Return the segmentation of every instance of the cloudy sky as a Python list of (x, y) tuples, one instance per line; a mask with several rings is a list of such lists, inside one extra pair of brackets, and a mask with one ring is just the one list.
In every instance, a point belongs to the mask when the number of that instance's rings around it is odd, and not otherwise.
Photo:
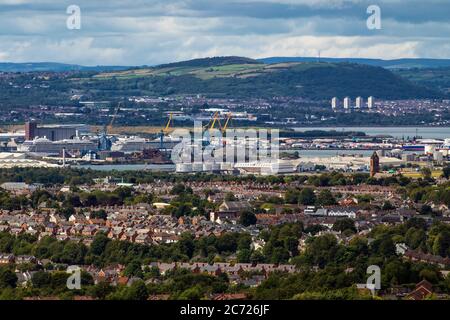
[[(94, 65), (151, 65), (200, 57), (234, 55), (258, 58), (274, 56), (317, 56), (338, 57), (399, 58), (417, 57), (438, 58), (450, 58), (450, 0), (186, 0), (0, 0), (0, 62), (27, 62), (48, 61)], [(368, 5), (376, 4), (381, 8), (382, 30), (369, 30), (366, 25)], [(68, 5), (77, 4), (81, 10), (81, 30), (69, 30), (65, 22), (69, 16), (66, 12)]]

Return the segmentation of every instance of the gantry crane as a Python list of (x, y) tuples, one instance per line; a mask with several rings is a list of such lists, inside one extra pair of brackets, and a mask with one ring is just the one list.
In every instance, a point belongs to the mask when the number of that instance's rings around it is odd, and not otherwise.
[(219, 112), (216, 111), (211, 118), (207, 125), (204, 126), (205, 131), (206, 130), (209, 130), (214, 129), (216, 123), (218, 124), (220, 129), (222, 129), (221, 121), (220, 120), (220, 116)]
[(224, 125), (221, 129), (223, 135), (225, 133), (228, 126), (229, 125), (232, 118), (232, 114), (230, 111), (227, 115), (226, 120)]
[(117, 115), (119, 113), (121, 105), (124, 102), (120, 101), (115, 109), (111, 120), (109, 124), (104, 126), (104, 128), (103, 130), (105, 135), (109, 135), (107, 134), (110, 133)]
[(112, 142), (110, 138), (108, 138), (108, 134), (110, 133), (117, 115), (120, 110), (120, 106), (123, 104), (120, 101), (114, 111), (114, 113), (110, 122), (108, 125), (104, 125), (103, 131), (99, 138), (99, 149), (102, 150), (110, 150), (112, 145)]
[(170, 126), (172, 125), (173, 127), (173, 113), (169, 113), (169, 117), (167, 122), (164, 128), (162, 128), (159, 135), (160, 139), (160, 149), (163, 149), (164, 147), (164, 137), (170, 130)]
[(112, 118), (110, 123), (107, 128), (107, 132), (110, 132), (113, 126), (115, 120), (122, 104), (122, 100), (121, 102), (119, 102), (115, 110)]
[(215, 112), (206, 126), (204, 126), (204, 128), (205, 130), (214, 129), (216, 124), (217, 123), (220, 130), (222, 134), (225, 133), (226, 130), (229, 125), (232, 118), (232, 114), (231, 112), (227, 113), (224, 125), (222, 125), (222, 124), (219, 112)]

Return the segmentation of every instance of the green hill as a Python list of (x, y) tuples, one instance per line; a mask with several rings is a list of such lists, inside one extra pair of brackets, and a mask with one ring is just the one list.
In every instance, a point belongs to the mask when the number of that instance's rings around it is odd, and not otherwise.
[[(450, 67), (450, 59), (437, 59), (415, 58), (409, 58), (388, 60), (380, 59), (356, 58), (336, 58), (320, 57), (321, 62), (340, 63), (345, 62), (362, 64), (383, 67), (389, 69), (400, 69), (423, 68), (433, 68)], [(313, 62), (318, 60), (319, 58), (315, 57), (271, 57), (269, 58), (258, 59), (257, 61), (269, 64), (287, 62)]]
[(440, 68), (431, 68), (421, 69), (419, 68), (411, 69), (395, 70), (394, 73), (418, 85), (442, 92), (448, 95), (450, 94), (450, 67), (444, 67)]
[(48, 62), (39, 62), (35, 63), (0, 63), (0, 72), (59, 72), (82, 71), (87, 71), (98, 72), (129, 69), (131, 67), (119, 66), (84, 66), (72, 64), (68, 64)]
[(249, 58), (233, 56), (224, 56), (226, 57), (221, 57), (203, 58), (184, 61), (160, 65), (156, 68), (186, 67), (210, 67), (231, 65), (254, 64), (262, 64), (259, 61)]
[(113, 91), (123, 95), (132, 90), (134, 94), (162, 95), (177, 94), (202, 94), (220, 97), (259, 97), (282, 96), (298, 96), (314, 99), (328, 99), (335, 96), (339, 97), (374, 96), (378, 98), (393, 99), (426, 98), (442, 97), (442, 93), (413, 83), (398, 76), (384, 68), (352, 63), (300, 62), (265, 64), (248, 58), (232, 57), (199, 59), (147, 68), (140, 68), (123, 71), (99, 73), (87, 79), (77, 79), (97, 90), (107, 90), (109, 94)]

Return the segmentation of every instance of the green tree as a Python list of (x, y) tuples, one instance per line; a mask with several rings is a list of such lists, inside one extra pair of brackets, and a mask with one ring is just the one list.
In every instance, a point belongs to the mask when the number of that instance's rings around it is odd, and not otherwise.
[(353, 232), (354, 234), (357, 230), (356, 229), (354, 220), (349, 218), (341, 218), (343, 219), (339, 219), (334, 223), (332, 228), (334, 231), (343, 232), (347, 230), (349, 230)]
[(144, 301), (147, 300), (149, 294), (144, 282), (140, 280), (136, 281), (128, 288), (127, 293), (127, 299), (130, 300), (140, 300)]
[(92, 219), (99, 219), (106, 220), (107, 218), (107, 214), (105, 210), (101, 209), (101, 210), (91, 212), (90, 217)]
[(395, 209), (395, 208), (391, 203), (390, 201), (385, 201), (383, 204), (381, 209), (385, 211), (387, 211)]
[(251, 259), (251, 254), (252, 256), (251, 250), (247, 249), (242, 249), (238, 251), (236, 257), (237, 255), (237, 259), (238, 263), (249, 263)]
[(227, 201), (235, 201), (237, 200), (234, 194), (230, 192), (227, 192), (225, 195), (225, 196), (224, 200)]
[(57, 210), (57, 214), (64, 217), (67, 221), (68, 220), (70, 216), (74, 215), (76, 212), (73, 206), (67, 205), (63, 205), (63, 207), (58, 209)]
[(301, 190), (298, 198), (298, 202), (301, 204), (306, 205), (313, 205), (316, 201), (316, 197), (314, 191), (310, 188), (305, 188)]
[(434, 240), (432, 248), (433, 254), (438, 255), (445, 257), (450, 256), (450, 232), (446, 230), (441, 232), (440, 232)]
[(39, 288), (43, 288), (51, 286), (52, 278), (50, 274), (50, 273), (43, 271), (36, 271), (38, 272), (34, 273), (31, 279), (31, 281), (34, 287)]
[(320, 266), (321, 267), (325, 266), (327, 263), (335, 260), (335, 256), (339, 248), (336, 237), (331, 234), (327, 234), (313, 238), (312, 238), (311, 242), (307, 245), (305, 254), (307, 259), (311, 264)]
[(239, 223), (246, 227), (251, 225), (255, 225), (257, 221), (256, 215), (251, 211), (249, 210), (245, 210), (240, 214)]
[(91, 253), (98, 256), (102, 255), (105, 250), (107, 245), (111, 240), (103, 233), (97, 233), (94, 238), (92, 243), (90, 247), (90, 253)]
[(413, 249), (417, 249), (418, 248), (423, 244), (425, 243), (426, 239), (426, 235), (425, 231), (421, 229), (411, 228), (406, 232), (405, 237), (405, 241), (408, 246)]
[(299, 201), (300, 192), (296, 189), (288, 189), (285, 194), (285, 202), (291, 204), (297, 204)]
[(15, 273), (7, 267), (0, 267), (0, 289), (11, 288), (15, 288), (17, 284), (18, 279)]
[(177, 241), (177, 246), (182, 254), (186, 255), (187, 257), (192, 258), (195, 248), (194, 237), (191, 233), (187, 232), (182, 234), (178, 242)]
[(420, 210), (420, 214), (425, 215), (429, 215), (433, 213), (433, 211), (431, 207), (432, 206), (430, 206), (426, 204), (425, 204), (421, 206)]
[(431, 169), (426, 167), (425, 167), (421, 169), (421, 172), (425, 179), (430, 179), (432, 175)]
[(406, 225), (407, 229), (414, 228), (416, 229), (427, 230), (427, 223), (425, 219), (417, 217), (411, 217), (406, 223)]
[(379, 253), (383, 256), (387, 257), (391, 256), (395, 254), (395, 246), (393, 241), (391, 237), (385, 237), (381, 242), (379, 246)]
[(194, 286), (194, 287), (187, 289), (181, 293), (178, 297), (179, 300), (199, 300), (204, 296), (202, 288), (198, 285)]
[(88, 293), (92, 296), (99, 299), (103, 300), (110, 294), (114, 291), (114, 289), (108, 282), (102, 281), (88, 289)]
[(319, 194), (316, 201), (316, 204), (320, 206), (327, 206), (334, 205), (336, 204), (336, 200), (330, 190), (326, 189), (323, 189)]
[(124, 271), (124, 275), (128, 277), (136, 277), (143, 278), (143, 273), (141, 267), (141, 263), (139, 260), (135, 259), (127, 265)]
[(443, 168), (443, 177), (447, 179), (450, 179), (450, 166), (447, 166)]

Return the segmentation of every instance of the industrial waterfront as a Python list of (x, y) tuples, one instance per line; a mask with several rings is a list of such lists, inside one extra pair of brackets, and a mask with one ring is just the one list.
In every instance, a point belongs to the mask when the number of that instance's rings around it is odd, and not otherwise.
[[(269, 139), (260, 136), (258, 129), (237, 128), (244, 132), (244, 136), (240, 138), (233, 136), (238, 130), (227, 128), (231, 115), (222, 115), (216, 110), (211, 111), (209, 123), (201, 128), (201, 138), (189, 138), (187, 143), (180, 135), (174, 123), (173, 115), (169, 113), (166, 125), (158, 133), (148, 136), (110, 133), (119, 106), (110, 123), (100, 132), (93, 132), (89, 126), (83, 124), (45, 125), (27, 121), (23, 130), (1, 133), (0, 138), (3, 142), (0, 157), (0, 168), (23, 167), (72, 167), (104, 171), (115, 170), (120, 171), (141, 170), (185, 173), (206, 172), (224, 174), (253, 174), (272, 175), (327, 171), (356, 172), (369, 172), (370, 158), (376, 152), (380, 159), (381, 166), (386, 170), (399, 170), (425, 167), (438, 168), (448, 161), (450, 150), (450, 127), (348, 127), (334, 128), (320, 127), (285, 129), (263, 128), (261, 132), (278, 132)], [(275, 145), (276, 151), (271, 151), (271, 156), (267, 159), (251, 156), (265, 148), (272, 149)], [(188, 148), (182, 161), (174, 159), (174, 148)], [(206, 161), (203, 157), (208, 148), (215, 154), (223, 153), (222, 157)], [(230, 150), (244, 153), (242, 157), (227, 157)], [(210, 136), (211, 130), (217, 130), (221, 135), (220, 140)], [(201, 153), (200, 160), (193, 155), (197, 152)], [(253, 139), (245, 135), (258, 133)], [(190, 136), (194, 131), (183, 129)]]

